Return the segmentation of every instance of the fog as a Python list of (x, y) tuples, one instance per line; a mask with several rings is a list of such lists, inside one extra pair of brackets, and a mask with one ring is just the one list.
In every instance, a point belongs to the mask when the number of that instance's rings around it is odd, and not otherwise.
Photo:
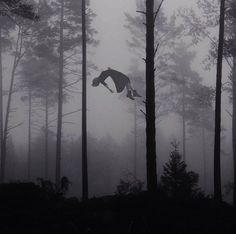
[[(135, 0), (91, 0), (89, 7), (95, 14), (89, 27), (97, 31), (91, 35), (99, 43), (95, 46), (88, 43), (88, 59), (89, 63), (87, 75), (87, 101), (88, 157), (89, 197), (114, 194), (121, 179), (132, 177), (136, 171), (135, 177), (146, 184), (146, 144), (145, 121), (145, 107), (143, 103), (145, 99), (145, 83), (139, 84), (138, 79), (145, 79), (145, 64), (143, 60), (145, 53), (141, 56), (128, 43), (134, 36), (127, 27), (128, 22), (126, 14), (136, 17), (140, 17)], [(63, 104), (63, 114), (78, 111), (63, 118), (62, 137), (61, 175), (67, 177), (71, 183), (69, 195), (81, 198), (82, 194), (81, 131), (81, 122), (82, 84), (81, 80), (67, 90), (68, 98)], [(11, 107), (10, 126), (21, 125), (11, 130), (8, 137), (8, 148), (6, 160), (6, 181), (28, 181), (27, 174), (28, 121), (28, 109), (27, 102), (23, 103), (21, 96), (27, 96), (27, 92), (20, 88), (13, 95)], [(213, 162), (214, 136), (213, 131), (206, 132), (205, 148), (205, 160), (202, 155), (202, 138), (196, 128), (190, 134), (191, 123), (186, 124), (186, 162), (188, 169), (199, 174), (199, 185), (206, 194), (213, 195)], [(170, 153), (173, 149), (171, 142), (177, 141), (180, 154), (183, 154), (182, 129), (182, 120), (181, 115), (174, 111), (168, 111), (156, 123), (157, 177), (159, 182), (163, 171), (163, 165), (168, 162)], [(226, 194), (224, 186), (233, 181), (232, 126), (232, 106), (229, 99), (230, 93), (223, 89), (222, 102), (222, 144), (221, 160), (222, 170), (222, 191)], [(44, 178), (44, 135), (42, 129), (44, 125), (44, 113), (36, 97), (32, 106), (33, 110), (32, 134), (31, 171), (30, 181), (37, 181), (37, 178)], [(210, 54), (211, 42), (207, 37), (195, 44), (191, 44), (192, 37), (183, 33), (183, 37), (169, 38), (177, 44), (183, 42), (186, 46), (191, 45), (189, 50), (197, 53), (191, 64), (191, 68), (202, 78), (201, 84), (215, 88), (216, 70), (216, 64), (213, 64), (209, 70), (204, 69), (203, 60)], [(109, 67), (123, 73), (129, 77), (132, 84), (142, 96), (134, 101), (126, 98), (126, 91), (119, 93), (112, 93), (102, 85), (92, 88), (92, 80)], [(166, 0), (163, 4), (161, 11), (168, 21), (176, 14), (175, 27), (185, 24), (183, 20), (178, 14), (179, 9), (193, 9), (200, 18), (204, 18), (196, 4), (196, 0)], [(56, 129), (57, 117), (57, 100), (50, 109), (50, 126), (48, 177), (51, 181), (55, 180)], [(16, 43), (17, 27), (11, 30), (9, 37), (14, 38), (12, 49), (3, 50), (2, 54), (4, 71), (3, 72), (3, 84), (4, 90), (8, 90), (11, 76), (11, 72), (14, 56), (12, 52)], [(81, 48), (76, 48), (77, 52), (76, 58), (79, 62), (69, 66), (78, 73), (74, 76), (70, 74), (66, 76), (69, 83), (76, 80), (76, 76), (81, 78)], [(227, 85), (230, 68), (225, 60), (223, 66), (223, 83)], [(218, 26), (207, 29), (217, 42)], [(21, 62), (16, 73), (15, 86), (20, 82)], [(115, 86), (111, 79), (107, 79), (107, 83), (111, 89), (115, 91)], [(3, 108), (5, 115), (8, 95), (4, 95)], [(175, 44), (173, 48), (163, 47), (163, 53), (174, 51)], [(232, 202), (232, 192), (228, 195), (224, 195), (225, 200)], [(135, 101), (136, 105), (137, 124), (135, 128)], [(206, 174), (204, 179), (204, 159), (206, 163)], [(170, 90), (164, 87), (160, 93)], [(209, 121), (214, 125), (214, 117)], [(133, 131), (137, 131), (136, 139)], [(145, 31), (145, 24), (141, 26)], [(211, 106), (214, 110), (214, 101)], [(158, 96), (155, 97), (158, 103)], [(155, 79), (159, 79), (158, 74)]]

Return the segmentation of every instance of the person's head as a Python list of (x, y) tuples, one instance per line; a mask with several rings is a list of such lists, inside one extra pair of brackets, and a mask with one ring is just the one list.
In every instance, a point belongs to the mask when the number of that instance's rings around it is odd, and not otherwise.
[(97, 87), (100, 83), (99, 78), (97, 77), (93, 79), (92, 84), (93, 87)]

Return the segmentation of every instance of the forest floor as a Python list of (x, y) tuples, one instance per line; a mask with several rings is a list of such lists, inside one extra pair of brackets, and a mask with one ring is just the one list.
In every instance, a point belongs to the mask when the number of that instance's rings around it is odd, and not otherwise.
[(170, 200), (161, 194), (151, 197), (146, 192), (136, 195), (117, 196), (117, 195), (91, 199), (86, 202), (82, 202), (75, 198), (66, 198), (51, 191), (43, 189), (39, 186), (32, 183), (13, 183), (9, 184), (0, 185), (0, 234), (18, 233), (31, 234), (58, 234), (62, 233), (69, 234), (79, 233), (104, 234), (149, 234), (153, 233), (166, 234), (188, 234), (231, 234), (236, 233), (236, 210), (225, 203), (217, 204), (208, 198), (194, 200), (176, 201)]

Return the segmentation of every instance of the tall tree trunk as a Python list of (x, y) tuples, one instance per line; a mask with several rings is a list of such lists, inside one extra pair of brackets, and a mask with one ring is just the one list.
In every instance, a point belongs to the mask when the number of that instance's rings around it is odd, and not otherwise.
[(134, 175), (135, 180), (137, 177), (137, 104), (135, 100), (134, 103), (134, 173), (133, 171)]
[[(233, 57), (233, 61), (232, 78), (232, 92), (233, 98), (232, 123), (232, 138), (233, 156), (233, 171), (234, 175), (233, 196), (233, 206), (236, 207), (236, 56), (234, 53)], [(235, 25), (233, 29), (234, 37), (234, 48), (236, 48), (236, 27)]]
[(216, 89), (215, 111), (215, 131), (214, 152), (214, 199), (219, 202), (222, 201), (221, 180), (221, 159), (220, 155), (221, 151), (221, 100), (222, 78), (222, 66), (223, 58), (224, 36), (224, 31), (225, 9), (225, 0), (221, 0), (220, 13), (220, 17), (219, 38), (218, 52), (217, 67)]
[(182, 138), (183, 144), (182, 142), (183, 146), (183, 159), (185, 163), (186, 161), (186, 112), (185, 108), (186, 110), (185, 101), (185, 81), (183, 77), (182, 98)]
[(3, 75), (2, 58), (2, 32), (1, 23), (0, 26), (0, 145), (1, 149), (0, 152), (2, 156), (3, 136)]
[(205, 133), (205, 129), (202, 125), (201, 129), (202, 141), (202, 147), (203, 163), (203, 179), (204, 189), (206, 192), (207, 182), (207, 174), (206, 165), (207, 165), (206, 158), (206, 148)]
[(57, 186), (59, 186), (61, 177), (61, 151), (62, 131), (62, 118), (63, 98), (63, 74), (64, 68), (63, 70), (64, 62), (64, 0), (61, 0), (61, 4), (60, 21), (60, 40), (59, 51), (60, 55), (59, 62), (59, 72), (58, 91), (58, 111), (57, 130), (57, 134), (56, 153), (56, 169), (55, 182)]
[(19, 62), (21, 57), (22, 43), (22, 29), (19, 27), (17, 38), (15, 54), (12, 71), (11, 73), (11, 77), (9, 90), (7, 104), (6, 111), (5, 122), (3, 132), (2, 148), (1, 153), (1, 170), (0, 183), (4, 183), (5, 181), (5, 172), (6, 156), (7, 144), (7, 140), (9, 132), (8, 126), (9, 122), (9, 118), (11, 107), (11, 102), (12, 98), (14, 81), (15, 77), (15, 73)]
[(28, 157), (27, 174), (27, 178), (29, 182), (31, 179), (31, 128), (32, 124), (31, 126), (32, 120), (31, 122), (32, 118), (32, 93), (31, 88), (29, 88), (28, 93), (28, 99), (29, 103), (28, 104), (29, 109), (28, 112)]
[(87, 70), (86, 72), (87, 64), (87, 50), (86, 45), (87, 41), (86, 28), (86, 1), (82, 0), (82, 52), (82, 192), (83, 200), (87, 200), (88, 198), (88, 175), (87, 154)]
[(49, 121), (48, 123), (49, 116), (48, 118), (49, 114), (48, 97), (48, 93), (46, 90), (45, 103), (45, 163), (44, 174), (46, 181), (48, 178), (48, 163), (49, 165), (48, 159), (49, 161), (48, 157), (49, 153), (48, 155), (48, 129)]
[(157, 188), (157, 182), (156, 159), (156, 133), (155, 118), (156, 120), (155, 111), (155, 80), (154, 59), (155, 55), (154, 42), (154, 0), (146, 0), (146, 152), (147, 174), (147, 188), (150, 193), (156, 192)]
[(233, 60), (233, 78), (232, 83), (233, 81), (232, 87), (233, 99), (233, 103), (232, 120), (232, 137), (233, 155), (233, 160), (234, 178), (233, 195), (233, 205), (236, 206), (236, 57), (234, 57)]

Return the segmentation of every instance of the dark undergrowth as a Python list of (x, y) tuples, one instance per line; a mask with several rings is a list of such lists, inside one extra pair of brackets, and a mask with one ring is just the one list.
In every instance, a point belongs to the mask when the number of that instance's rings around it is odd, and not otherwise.
[(72, 234), (76, 233), (107, 234), (148, 234), (152, 233), (169, 234), (205, 234), (226, 234), (236, 233), (236, 211), (230, 206), (224, 203), (217, 204), (212, 200), (208, 198), (178, 200), (168, 199), (161, 190), (156, 195), (150, 196), (145, 192), (135, 195), (127, 195), (123, 196), (117, 195), (91, 199), (86, 202), (81, 202), (75, 198), (64, 198), (62, 193), (58, 193), (52, 190), (45, 189), (38, 185), (31, 183), (12, 183), (0, 185), (0, 234), (18, 233), (43, 234), (47, 233), (54, 234)]

